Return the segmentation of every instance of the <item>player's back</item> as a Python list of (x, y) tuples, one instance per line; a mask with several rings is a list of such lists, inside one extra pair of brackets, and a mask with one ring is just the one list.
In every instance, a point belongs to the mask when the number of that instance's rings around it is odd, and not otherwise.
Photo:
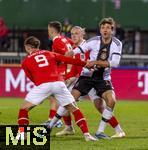
[[(66, 37), (60, 35), (60, 36), (55, 37), (53, 40), (52, 51), (60, 54), (65, 55), (66, 52), (72, 50), (72, 44), (73, 44), (72, 40)], [(58, 70), (61, 75), (63, 75), (67, 74), (67, 65), (65, 64), (59, 64), (58, 66)]]
[(69, 38), (62, 36), (59, 36), (55, 37), (54, 41), (53, 39), (52, 51), (60, 54), (65, 55), (66, 52), (72, 50), (72, 42)]
[(39, 50), (37, 51), (36, 51), (26, 57), (22, 64), (22, 66), (28, 77), (37, 85), (48, 82), (52, 82), (62, 80), (62, 77), (58, 74), (57, 63), (55, 59), (55, 55), (51, 52), (44, 50)]

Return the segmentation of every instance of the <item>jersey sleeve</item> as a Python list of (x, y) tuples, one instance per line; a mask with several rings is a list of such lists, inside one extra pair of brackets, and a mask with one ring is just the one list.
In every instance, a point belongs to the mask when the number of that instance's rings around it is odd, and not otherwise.
[(74, 54), (75, 55), (79, 53), (87, 53), (85, 52), (93, 50), (94, 46), (96, 43), (96, 42), (95, 38), (90, 38), (92, 39), (87, 40), (83, 45), (79, 46), (73, 50)]
[(88, 41), (82, 45), (80, 46), (79, 46), (73, 50), (74, 54), (75, 55), (79, 53), (86, 53), (87, 51), (91, 51), (92, 50), (94, 45), (95, 45), (95, 41), (91, 40), (89, 41)]
[(70, 70), (70, 72), (68, 72), (65, 76), (65, 80), (70, 79), (68, 78), (74, 77), (78, 74), (77, 69), (75, 65), (73, 65)]
[(57, 62), (63, 62), (67, 64), (71, 64), (79, 66), (85, 66), (86, 64), (86, 62), (84, 61), (79, 60), (81, 59), (76, 59), (69, 57), (67, 57), (63, 55), (57, 54), (55, 52), (54, 56), (55, 54), (55, 58)]
[(120, 41), (120, 45), (119, 45), (115, 48), (114, 49), (114, 50), (111, 54), (110, 60), (109, 61), (110, 67), (118, 67), (119, 64), (121, 59), (122, 48), (122, 44)]
[(90, 49), (90, 45), (87, 43), (86, 43), (81, 46), (76, 47), (73, 51), (74, 53), (74, 55), (81, 53), (84, 53)]

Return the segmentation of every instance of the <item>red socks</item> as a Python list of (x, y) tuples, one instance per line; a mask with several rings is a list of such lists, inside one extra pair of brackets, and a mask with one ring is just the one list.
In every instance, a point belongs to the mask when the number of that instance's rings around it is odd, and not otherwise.
[(71, 122), (72, 118), (71, 120), (71, 115), (67, 116), (63, 116), (63, 119), (65, 123), (65, 125), (70, 126), (72, 125), (72, 120)]
[(28, 111), (25, 109), (20, 109), (19, 111), (18, 120), (18, 124), (21, 125), (28, 125), (29, 123), (28, 115)]
[(76, 123), (80, 128), (83, 133), (88, 133), (88, 128), (86, 120), (83, 115), (79, 109), (77, 109), (77, 110), (73, 112), (73, 113), (75, 120)]
[(54, 117), (56, 114), (56, 110), (50, 109), (49, 117), (50, 119)]
[(107, 122), (114, 128), (119, 124), (117, 120), (113, 115), (110, 120)]

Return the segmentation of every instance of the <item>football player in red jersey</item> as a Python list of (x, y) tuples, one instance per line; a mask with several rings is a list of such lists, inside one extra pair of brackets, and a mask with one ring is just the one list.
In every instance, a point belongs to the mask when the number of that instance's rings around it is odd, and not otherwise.
[[(80, 127), (81, 130), (84, 135), (86, 141), (95, 141), (96, 139), (92, 136), (89, 133), (86, 120), (81, 112), (78, 107), (75, 106), (74, 101), (75, 101), (73, 97), (70, 93), (65, 84), (63, 81), (63, 76), (58, 72), (58, 68), (57, 64), (60, 62), (69, 63), (77, 65), (83, 66), (87, 63), (86, 62), (70, 58), (71, 57), (66, 57), (62, 55), (44, 50), (39, 50), (40, 42), (36, 37), (31, 36), (26, 39), (24, 44), (25, 48), (25, 49), (28, 54), (22, 63), (22, 68), (23, 68), (26, 75), (36, 86), (26, 95), (25, 100), (21, 107), (19, 111), (18, 118), (18, 122), (19, 126), (24, 125), (28, 126), (27, 125), (29, 124), (29, 120), (28, 113), (32, 108), (39, 104), (50, 95), (54, 95), (56, 98), (60, 106), (63, 106), (63, 112), (67, 111), (67, 110), (71, 112), (74, 116), (76, 124)], [(57, 121), (61, 118), (61, 115), (58, 111), (56, 114), (48, 125), (48, 128), (51, 129)], [(25, 133), (21, 132), (17, 138), (23, 134)]]
[[(66, 52), (72, 50), (72, 45), (71, 47), (72, 41), (70, 39), (65, 37), (61, 35), (62, 27), (61, 23), (57, 21), (53, 21), (48, 24), (48, 34), (52, 40), (53, 42), (52, 47), (52, 51), (60, 54), (65, 55)], [(57, 107), (58, 107), (56, 102), (55, 98), (51, 96), (50, 99), (50, 105), (49, 116), (48, 120), (52, 119), (56, 113)], [(62, 63), (61, 62), (58, 66), (59, 73), (63, 75), (65, 75), (67, 72), (67, 65)], [(61, 127), (62, 125), (62, 124), (61, 120), (59, 120), (56, 125), (56, 127)], [(49, 122), (48, 121), (46, 122), (45, 123), (45, 124)]]
[[(85, 43), (84, 36), (84, 29), (79, 26), (74, 26), (71, 31), (71, 38), (73, 42), (75, 47), (77, 47), (84, 44)], [(70, 90), (72, 89), (81, 73), (83, 67), (81, 66), (72, 65), (70, 72), (66, 74), (65, 79), (66, 80), (71, 78), (72, 82), (70, 80), (69, 85), (71, 86), (68, 86)], [(88, 94), (91, 100), (94, 104), (97, 110), (101, 113), (102, 113), (106, 105), (103, 99), (99, 97), (96, 94), (96, 92), (93, 88)], [(63, 118), (66, 126), (64, 127), (66, 128), (56, 134), (57, 136), (66, 135), (74, 134), (75, 133), (74, 129), (72, 125), (71, 118), (71, 116), (67, 114), (68, 115), (64, 115)], [(120, 125), (114, 115), (108, 122), (115, 130), (116, 134), (116, 137), (120, 138), (124, 136), (118, 136), (123, 134), (118, 134), (123, 132), (123, 131), (120, 126)], [(89, 51), (85, 53), (82, 53), (75, 55), (75, 59), (76, 58), (87, 61), (86, 60), (89, 58)]]

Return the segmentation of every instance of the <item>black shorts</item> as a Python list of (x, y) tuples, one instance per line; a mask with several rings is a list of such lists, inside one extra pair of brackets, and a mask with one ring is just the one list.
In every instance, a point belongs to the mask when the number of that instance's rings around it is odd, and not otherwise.
[(81, 96), (87, 95), (92, 88), (94, 88), (95, 89), (98, 96), (101, 97), (102, 97), (102, 94), (108, 90), (113, 90), (113, 87), (111, 81), (105, 80), (97, 80), (90, 78), (92, 77), (80, 76), (78, 80), (73, 88), (74, 89), (78, 90), (81, 94)]

